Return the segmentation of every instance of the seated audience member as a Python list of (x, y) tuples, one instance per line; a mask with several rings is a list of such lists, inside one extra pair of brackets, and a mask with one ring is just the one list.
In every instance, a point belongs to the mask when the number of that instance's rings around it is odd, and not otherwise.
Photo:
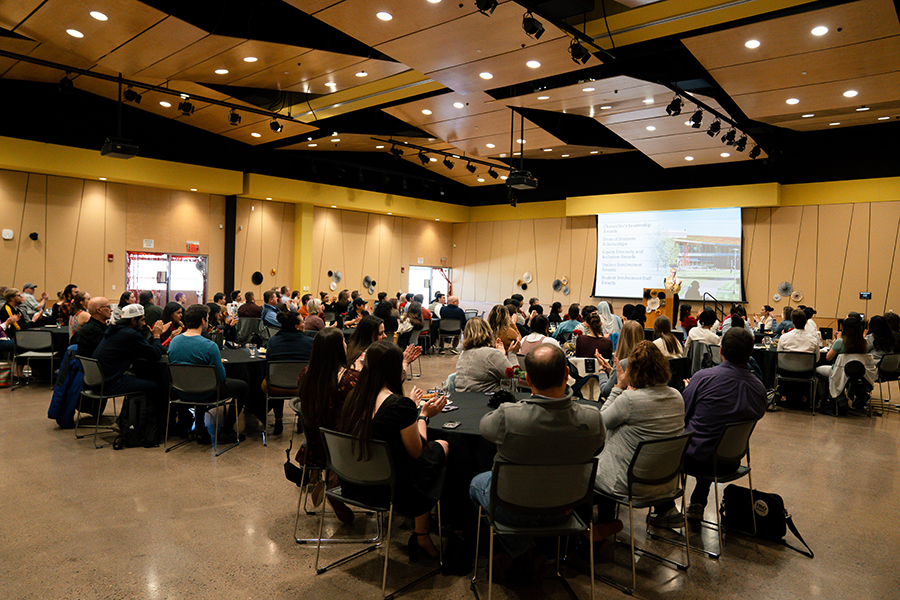
[[(170, 364), (209, 365), (215, 367), (218, 380), (221, 385), (221, 398), (234, 397), (237, 407), (229, 406), (225, 416), (223, 431), (217, 434), (217, 443), (233, 443), (239, 439), (243, 441), (245, 435), (235, 433), (234, 428), (237, 414), (245, 405), (249, 397), (249, 387), (245, 381), (227, 378), (219, 349), (215, 343), (202, 335), (208, 328), (208, 306), (199, 304), (188, 306), (184, 314), (184, 332), (171, 340), (168, 351), (168, 360)], [(200, 444), (212, 443), (204, 421), (205, 410), (195, 406), (194, 434)], [(212, 398), (200, 395), (178, 393), (181, 399), (187, 401), (211, 401)], [(185, 410), (184, 417), (188, 414)]]
[(524, 337), (521, 342), (521, 347), (518, 354), (527, 354), (536, 347), (542, 344), (550, 344), (559, 347), (559, 342), (548, 335), (549, 322), (546, 316), (540, 315), (536, 315), (531, 321), (531, 325), (532, 333)]
[(613, 313), (610, 304), (606, 301), (601, 301), (598, 306), (597, 311), (601, 320), (602, 333), (605, 336), (620, 332), (623, 325), (621, 318)]
[(399, 307), (399, 300), (396, 298), (391, 298), (387, 300), (391, 305), (391, 315), (399, 321), (401, 314)]
[(385, 300), (377, 303), (373, 310), (373, 315), (383, 320), (386, 334), (389, 338), (393, 339), (393, 335), (397, 330), (399, 326), (399, 321), (392, 313), (392, 306), (389, 301)]
[(93, 357), (94, 352), (103, 339), (111, 313), (111, 307), (108, 299), (104, 297), (94, 297), (88, 303), (88, 313), (90, 317), (89, 321), (81, 327), (70, 342), (78, 345), (77, 355), (89, 358)]
[(270, 290), (264, 291), (263, 298), (264, 303), (261, 309), (261, 318), (264, 325), (270, 327), (279, 327), (280, 325), (277, 319), (277, 314), (280, 312), (278, 308), (278, 298), (276, 292)]
[[(280, 330), (269, 339), (266, 348), (266, 358), (267, 362), (288, 361), (310, 362), (313, 339), (304, 334), (303, 327), (298, 312), (278, 312), (277, 317), (280, 324)], [(269, 407), (273, 409), (275, 419), (273, 435), (280, 435), (283, 430), (283, 402), (276, 401)], [(292, 395), (292, 390), (271, 389), (269, 393), (277, 395)]]
[(153, 303), (154, 297), (153, 292), (144, 290), (139, 295), (139, 303), (144, 310), (145, 322), (147, 326), (152, 328), (155, 323), (162, 319), (163, 312), (162, 308)]
[(587, 322), (591, 315), (598, 312), (597, 306), (589, 305), (585, 305), (581, 310), (581, 321), (574, 331), (582, 332), (578, 335), (586, 334), (589, 330), (589, 326)]
[[(641, 340), (633, 350), (625, 369), (619, 360), (616, 366), (616, 383), (609, 397), (600, 409), (607, 435), (607, 442), (601, 454), (595, 484), (597, 489), (618, 497), (627, 497), (627, 471), (639, 442), (677, 436), (683, 432), (684, 418), (684, 402), (680, 393), (667, 385), (670, 378), (668, 363), (659, 350), (652, 342)], [(599, 525), (594, 526), (595, 540), (603, 539), (620, 531), (622, 522), (614, 519), (616, 505), (613, 501), (598, 497), (597, 503)], [(649, 517), (651, 525), (676, 528), (683, 525), (683, 517), (674, 507), (662, 502), (654, 508)], [(656, 486), (642, 486), (637, 489), (638, 500), (666, 495), (679, 486), (679, 480)], [(629, 329), (630, 321), (623, 330), (623, 334)]]
[(183, 292), (177, 292), (174, 297), (174, 301), (182, 306), (182, 309), (187, 308), (188, 304), (186, 296)]
[(240, 290), (235, 290), (231, 292), (230, 297), (231, 301), (227, 305), (227, 314), (234, 318), (238, 318), (238, 311), (239, 307), (243, 304), (243, 296)]
[(237, 316), (240, 318), (261, 318), (262, 314), (262, 308), (255, 303), (255, 294), (251, 290), (244, 293), (245, 302), (240, 305), (237, 311)]
[(510, 322), (517, 330), (520, 336), (528, 335), (530, 333), (530, 329), (523, 324), (519, 324), (519, 311), (517, 301), (513, 299), (508, 299), (504, 301), (504, 305), (509, 315)]
[(864, 334), (861, 320), (855, 316), (850, 316), (843, 321), (843, 329), (837, 334), (837, 338), (833, 343), (826, 355), (826, 359), (830, 364), (816, 367), (816, 372), (819, 379), (818, 385), (819, 395), (823, 397), (828, 389), (828, 381), (834, 369), (834, 364), (838, 356), (842, 354), (864, 354), (869, 353), (868, 345)]
[(529, 321), (538, 315), (543, 315), (543, 308), (538, 297), (533, 297), (529, 299), (529, 305), (527, 311)]
[[(33, 283), (27, 283), (23, 285), (22, 292), (23, 302), (20, 307), (23, 316), (26, 321), (37, 322), (45, 309), (48, 296), (47, 292), (43, 292), (39, 301), (34, 296), (37, 286)], [(38, 315), (38, 319), (35, 319), (35, 315)]]
[(78, 286), (74, 284), (69, 284), (64, 288), (62, 301), (53, 317), (63, 326), (68, 325), (70, 318), (75, 312), (72, 308), (72, 302), (75, 296), (79, 291)]
[(425, 325), (422, 313), (423, 309), (420, 302), (413, 301), (409, 304), (408, 309), (403, 317), (399, 326), (397, 343), (403, 350), (407, 347), (413, 333), (424, 329)]
[[(309, 315), (307, 305), (312, 296), (312, 295), (308, 293), (301, 296), (295, 312), (298, 312), (302, 320), (305, 320)], [(292, 296), (292, 303), (295, 299)]]
[(692, 305), (686, 303), (680, 304), (679, 313), (680, 311), (679, 320), (686, 337), (692, 328), (697, 326), (698, 323), (696, 318), (691, 315), (692, 311)]
[(753, 332), (753, 328), (747, 321), (746, 311), (742, 304), (732, 304), (730, 315), (722, 323), (721, 331), (722, 335), (732, 328), (732, 322), (735, 317), (739, 317), (742, 319), (743, 325), (748, 331)]
[(409, 304), (414, 300), (414, 294), (410, 293), (403, 295), (398, 292), (398, 297), (400, 298), (399, 309), (401, 314), (406, 314)]
[(624, 304), (622, 310), (622, 315), (623, 323), (629, 321), (635, 305), (629, 304)]
[[(348, 364), (354, 365), (360, 357), (372, 343), (386, 339), (383, 320), (378, 317), (367, 315), (360, 320), (358, 325), (349, 338), (347, 345), (347, 352)], [(361, 369), (361, 365), (353, 368)]]
[(304, 320), (304, 331), (322, 331), (326, 326), (324, 319), (324, 306), (319, 299), (311, 299), (307, 302), (306, 311), (308, 315)]
[[(447, 300), (447, 304), (441, 307), (441, 319), (450, 320), (457, 320), (460, 324), (460, 331), (464, 330), (466, 323), (466, 317), (464, 312), (459, 306), (459, 298), (455, 296), (450, 296)], [(458, 343), (458, 336), (451, 341), (451, 352), (455, 352), (455, 348)], [(441, 336), (439, 343), (441, 350), (443, 350), (444, 340)]]
[[(513, 294), (504, 304), (510, 312), (511, 322), (519, 327), (525, 326), (526, 322), (526, 317), (522, 309), (522, 304), (525, 298), (520, 294)], [(514, 307), (512, 309), (508, 308), (510, 304)]]
[(366, 310), (366, 303), (364, 299), (357, 297), (352, 302), (352, 307), (351, 311), (347, 316), (343, 324), (346, 327), (354, 326), (360, 322), (364, 317), (369, 316), (369, 312)]
[[(763, 418), (767, 404), (765, 387), (747, 366), (753, 350), (754, 336), (742, 328), (733, 328), (722, 337), (721, 346), (722, 363), (712, 368), (704, 369), (693, 376), (684, 392), (685, 418), (685, 432), (693, 432), (685, 458), (685, 469), (703, 475), (712, 475), (715, 446), (725, 426), (732, 423)], [(711, 481), (697, 479), (687, 511), (688, 518), (694, 520), (702, 519), (709, 493)], [(718, 474), (723, 475), (735, 471), (740, 464), (718, 463)]]
[(507, 379), (506, 370), (518, 364), (515, 355), (520, 346), (519, 340), (513, 340), (508, 349), (504, 348), (502, 340), (495, 334), (484, 320), (476, 317), (468, 320), (464, 334), (463, 348), (456, 365), (455, 390), (462, 392), (494, 392), (500, 390), (502, 382)]
[(71, 307), (69, 323), (69, 334), (70, 340), (79, 329), (91, 319), (90, 315), (87, 311), (87, 306), (91, 297), (89, 293), (85, 292), (79, 292), (74, 298)]
[(122, 319), (107, 327), (102, 340), (93, 353), (93, 358), (97, 360), (104, 374), (106, 384), (105, 391), (112, 394), (122, 395), (133, 392), (144, 392), (155, 410), (158, 423), (163, 423), (166, 412), (166, 387), (164, 381), (140, 378), (128, 372), (136, 361), (145, 361), (149, 363), (157, 363), (162, 355), (160, 337), (172, 325), (158, 320), (150, 330), (151, 337), (149, 342), (141, 333), (145, 325), (143, 305), (138, 304), (127, 305), (123, 312)]
[[(792, 312), (791, 319), (794, 325), (794, 329), (780, 336), (777, 346), (777, 350), (783, 352), (787, 351), (794, 352), (815, 353), (818, 358), (819, 342), (817, 335), (810, 333), (805, 327), (807, 319), (806, 314), (802, 309), (797, 308)], [(800, 388), (797, 386), (793, 386), (787, 385), (793, 382), (785, 382), (781, 385), (786, 389)], [(782, 393), (781, 399), (782, 403), (787, 401), (787, 394)], [(809, 399), (802, 395), (803, 401), (815, 401), (815, 399)], [(791, 372), (786, 374), (797, 377), (797, 373)], [(806, 374), (798, 374), (803, 377)]]
[[(630, 320), (624, 324), (619, 336), (614, 356), (621, 364), (623, 369), (627, 367), (632, 353), (644, 339), (644, 332), (642, 324), (635, 320)], [(618, 374), (616, 369), (606, 367), (604, 363), (605, 359), (598, 351), (594, 356), (598, 359), (602, 368), (606, 369), (608, 373), (597, 373), (601, 387), (600, 397), (605, 399), (609, 397), (617, 383)], [(608, 379), (604, 378), (608, 374)]]
[[(900, 333), (900, 315), (891, 311), (889, 311), (883, 315), (888, 324), (889, 327), (894, 334)], [(896, 334), (894, 339), (898, 339)]]
[[(496, 460), (527, 465), (554, 465), (583, 463), (591, 460), (604, 447), (605, 433), (603, 420), (597, 407), (576, 403), (566, 385), (569, 374), (565, 355), (557, 345), (541, 344), (529, 351), (525, 358), (526, 380), (532, 390), (532, 396), (526, 401), (502, 404), (481, 418), (480, 429), (483, 438), (497, 446)], [(519, 581), (534, 572), (533, 539), (525, 537), (499, 536), (498, 541), (514, 561), (508, 575)], [(570, 516), (565, 513), (535, 517), (525, 514), (514, 514), (498, 506), (495, 514), (498, 522), (513, 525), (555, 525), (565, 522)], [(491, 471), (474, 476), (469, 490), (472, 501), (486, 510), (490, 510)]]
[(794, 326), (791, 320), (793, 309), (790, 305), (783, 308), (783, 319), (773, 327), (772, 334), (775, 338), (779, 338), (784, 333), (791, 330)]
[(218, 292), (214, 294), (212, 302), (220, 306), (220, 311), (226, 311), (227, 305), (225, 294), (222, 292)]
[[(358, 456), (361, 460), (368, 455), (368, 447), (371, 440), (387, 441), (396, 469), (396, 492), (393, 507), (400, 514), (414, 519), (414, 531), (408, 542), (409, 558), (415, 563), (421, 550), (433, 558), (439, 555), (429, 535), (431, 512), (442, 492), (448, 444), (445, 440), (427, 442), (427, 422), (429, 418), (438, 415), (446, 404), (446, 398), (439, 396), (427, 401), (419, 408), (423, 395), (422, 391), (414, 387), (409, 397), (405, 396), (403, 388), (403, 352), (394, 344), (384, 340), (372, 344), (366, 355), (365, 365), (359, 376), (358, 383), (345, 400), (340, 421), (340, 430), (350, 434), (357, 440)], [(341, 481), (343, 494), (358, 501), (374, 504), (384, 502), (384, 489), (357, 486), (349, 482)]]
[(508, 353), (511, 344), (517, 340), (521, 346), (521, 336), (517, 328), (511, 322), (509, 312), (505, 306), (499, 305), (495, 305), (490, 311), (488, 315), (488, 324), (492, 331), (492, 338), (499, 338), (504, 346), (504, 353)]
[(568, 338), (579, 324), (580, 312), (579, 305), (573, 302), (569, 307), (566, 319), (558, 325), (554, 334), (554, 339), (561, 340)]
[(8, 288), (3, 292), (3, 297), (5, 302), (0, 309), (0, 319), (4, 322), (8, 321), (12, 317), (19, 317), (10, 322), (9, 328), (9, 332), (12, 333), (9, 337), (14, 339), (14, 332), (23, 329), (33, 326), (40, 317), (38, 312), (34, 317), (35, 321), (30, 321), (24, 318), (22, 314), (21, 308), (23, 301), (22, 295), (18, 289), (14, 288)]
[(235, 341), (236, 335), (235, 325), (237, 324), (237, 318), (228, 316), (221, 304), (214, 303), (206, 303), (209, 310), (207, 334), (212, 335), (222, 334), (224, 339), (231, 341)]
[(117, 322), (121, 316), (124, 307), (130, 304), (134, 304), (136, 300), (133, 292), (127, 290), (121, 294), (118, 304), (112, 312), (111, 323)]
[(630, 315), (629, 318), (630, 321), (636, 321), (640, 322), (642, 328), (646, 327), (647, 315), (646, 308), (643, 304), (639, 304), (634, 306)]
[(774, 308), (766, 304), (762, 308), (759, 316), (753, 314), (753, 323), (759, 333), (771, 332), (774, 326), (774, 318), (771, 316)]
[(164, 348), (168, 346), (174, 337), (180, 334), (184, 331), (183, 316), (184, 308), (179, 302), (168, 302), (163, 310), (162, 322), (171, 326), (161, 335), (161, 341)]
[(662, 315), (657, 317), (654, 323), (654, 343), (660, 350), (667, 359), (672, 358), (681, 358), (684, 354), (683, 347), (674, 334), (672, 333), (671, 322), (667, 316)]
[(816, 323), (812, 318), (817, 312), (814, 308), (806, 306), (800, 305), (799, 307), (805, 314), (807, 318), (806, 325), (804, 326), (807, 331), (815, 335), (819, 335), (819, 329)]
[(548, 315), (548, 319), (551, 325), (561, 323), (563, 319), (560, 313), (562, 306), (560, 302), (554, 302), (551, 306), (550, 311)]
[(717, 320), (714, 309), (708, 308), (702, 312), (698, 318), (698, 326), (691, 329), (687, 336), (684, 348), (684, 353), (686, 354), (692, 342), (698, 342), (713, 346), (720, 345), (720, 338), (712, 328), (715, 324)]
[(870, 319), (869, 324), (868, 333), (865, 338), (867, 345), (867, 351), (872, 354), (877, 360), (887, 354), (900, 352), (900, 332), (895, 332), (890, 329), (887, 319), (883, 316), (877, 315)]
[(601, 315), (597, 312), (593, 312), (588, 315), (586, 323), (587, 327), (587, 332), (577, 337), (575, 341), (575, 357), (580, 358), (594, 358), (598, 352), (608, 361), (612, 359), (613, 349), (613, 345), (611, 340), (603, 334), (603, 325)]
[[(21, 315), (14, 315), (16, 316), (7, 317), (4, 321), (0, 322), (0, 353), (12, 353), (15, 349), (15, 342), (7, 334), (7, 329), (11, 329), (14, 324), (16, 324), (21, 317)], [(17, 376), (22, 372), (20, 371)]]

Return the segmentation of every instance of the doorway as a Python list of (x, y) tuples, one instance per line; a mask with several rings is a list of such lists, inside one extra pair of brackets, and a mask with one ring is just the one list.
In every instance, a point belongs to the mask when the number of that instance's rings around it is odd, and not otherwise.
[(409, 266), (409, 292), (415, 294), (422, 294), (425, 299), (424, 304), (426, 307), (433, 299), (435, 294), (439, 292), (449, 296), (449, 281), (451, 278), (451, 269), (447, 268), (439, 268), (417, 266)]
[(155, 304), (162, 306), (169, 302), (174, 301), (177, 294), (181, 293), (185, 295), (187, 304), (202, 304), (206, 302), (207, 290), (207, 255), (186, 255), (140, 252), (126, 252), (126, 287), (138, 296), (141, 291), (153, 291)]

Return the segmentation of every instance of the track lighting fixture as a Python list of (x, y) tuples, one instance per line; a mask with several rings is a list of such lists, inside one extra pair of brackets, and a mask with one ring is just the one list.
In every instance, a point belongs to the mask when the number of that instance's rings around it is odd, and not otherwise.
[(730, 146), (734, 145), (737, 132), (733, 127), (721, 138), (722, 143)]
[(391, 180), (390, 176), (387, 174), (383, 174), (382, 179), (384, 185), (389, 185)]
[(484, 15), (489, 16), (493, 13), (496, 8), (498, 4), (497, 0), (475, 0), (475, 4), (478, 10)]
[(135, 91), (129, 86), (123, 93), (123, 97), (125, 101), (132, 102), (139, 105), (142, 99), (142, 95)]
[(430, 159), (424, 152), (420, 151), (418, 154), (418, 158), (422, 164), (424, 166), (425, 166), (429, 165), (430, 161)]
[(577, 63), (584, 64), (589, 60), (591, 56), (590, 52), (574, 39), (573, 38), (568, 50), (573, 61)]
[(676, 116), (680, 115), (684, 102), (682, 98), (676, 95), (670, 103), (666, 108), (666, 111), (669, 116)]
[(468, 164), (467, 162), (466, 169), (471, 173), (475, 173), (476, 169), (475, 165), (473, 165), (470, 161)]
[(69, 76), (68, 71), (65, 76), (59, 81), (59, 93), (65, 95), (73, 93), (74, 89), (74, 85), (73, 81)]
[(455, 165), (454, 164), (450, 159), (445, 157), (443, 161), (444, 166), (449, 170), (453, 169)]
[(491, 178), (496, 179), (500, 176), (499, 175), (492, 167), (490, 168), (489, 169), (488, 174)]
[(721, 121), (717, 118), (709, 127), (707, 130), (707, 136), (714, 137), (720, 133), (721, 127)]
[(239, 125), (241, 121), (241, 117), (233, 108), (227, 117), (229, 123), (234, 126)]
[(178, 108), (181, 113), (186, 116), (190, 115), (194, 112), (194, 108), (193, 104), (186, 100), (184, 100), (178, 104)]
[(523, 29), (527, 35), (537, 40), (541, 38), (545, 30), (543, 24), (535, 18), (530, 11), (524, 14), (522, 24)]
[(277, 133), (281, 133), (283, 129), (283, 125), (276, 120), (274, 118), (270, 123), (270, 128), (273, 132)]
[(746, 148), (748, 140), (748, 136), (744, 135), (740, 138), (739, 138), (734, 147), (737, 152), (743, 152)]
[(392, 146), (390, 150), (390, 153), (398, 160), (400, 160), (404, 153), (401, 149), (396, 147), (397, 146)]
[(699, 129), (701, 126), (703, 115), (702, 109), (698, 109), (690, 118), (691, 128)]
[(759, 157), (761, 153), (761, 149), (759, 145), (755, 145), (751, 150), (748, 155), (751, 159), (755, 159)]

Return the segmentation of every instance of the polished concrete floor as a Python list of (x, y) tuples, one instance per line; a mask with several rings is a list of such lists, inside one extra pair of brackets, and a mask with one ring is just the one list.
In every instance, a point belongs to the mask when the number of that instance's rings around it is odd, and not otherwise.
[[(314, 570), (315, 549), (294, 544), (293, 528), (299, 489), (284, 479), (282, 467), (290, 435), (271, 437), (265, 448), (257, 435), (216, 459), (207, 448), (190, 445), (164, 455), (162, 448), (95, 449), (90, 439), (78, 440), (45, 417), (51, 389), (39, 383), (14, 391), (0, 390), (0, 516), (0, 597), (12, 599), (219, 599), (378, 598), (383, 554), (376, 552), (317, 577)], [(726, 537), (724, 556), (718, 562), (693, 554), (686, 574), (643, 558), (638, 561), (638, 598), (897, 598), (899, 578), (895, 562), (900, 546), (896, 514), (900, 428), (900, 415), (893, 413), (880, 418), (812, 416), (802, 411), (768, 413), (756, 429), (751, 443), (755, 488), (781, 494), (798, 527), (817, 554), (812, 560), (781, 546), (735, 536)], [(427, 561), (411, 566), (401, 545), (408, 538), (409, 524), (401, 521), (394, 530), (388, 586), (395, 586), (435, 566)], [(469, 578), (437, 576), (407, 593), (408, 598), (469, 598)], [(565, 598), (567, 593), (555, 581), (524, 585), (494, 585), (495, 598)], [(454, 369), (455, 356), (422, 357), (424, 376), (415, 383), (431, 388)], [(610, 548), (597, 559), (597, 570), (625, 580), (631, 575), (628, 553)], [(588, 577), (573, 570), (564, 571), (580, 598), (589, 597)], [(597, 597), (618, 598), (624, 595), (598, 581)], [(313, 517), (301, 517), (301, 535), (315, 532)], [(326, 561), (347, 548), (322, 550)], [(675, 556), (667, 547), (651, 541), (651, 548)], [(706, 534), (700, 542), (711, 547), (714, 538)], [(350, 529), (361, 531), (366, 525), (359, 523)]]

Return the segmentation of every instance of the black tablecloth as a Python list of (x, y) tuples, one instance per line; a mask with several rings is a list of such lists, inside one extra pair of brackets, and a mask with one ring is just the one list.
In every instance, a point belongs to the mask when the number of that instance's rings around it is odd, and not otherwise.
[(64, 354), (69, 344), (69, 330), (68, 326), (41, 326), (28, 328), (29, 331), (43, 331), (50, 332), (52, 336), (53, 351), (62, 354)]
[[(767, 390), (775, 388), (775, 379), (777, 367), (777, 347), (766, 348), (762, 346), (755, 346), (752, 355), (759, 365), (763, 373), (763, 382)], [(817, 364), (828, 364), (825, 360), (827, 349), (822, 349)]]

